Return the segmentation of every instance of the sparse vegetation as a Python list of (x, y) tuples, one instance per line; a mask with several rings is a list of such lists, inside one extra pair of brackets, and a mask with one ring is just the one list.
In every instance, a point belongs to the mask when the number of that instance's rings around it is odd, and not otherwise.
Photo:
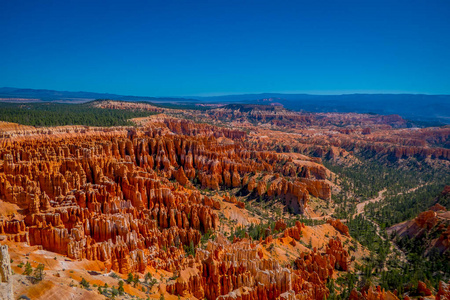
[(31, 275), (32, 271), (32, 267), (30, 263), (28, 261), (25, 265), (25, 269), (23, 273), (23, 275)]
[(88, 289), (90, 288), (90, 283), (84, 278), (82, 278), (82, 281), (81, 279), (80, 284), (83, 288)]
[(33, 275), (33, 281), (36, 282), (42, 281), (45, 275), (44, 268), (44, 264), (39, 264), (35, 269)]
[(196, 252), (196, 248), (195, 247), (193, 241), (192, 242), (191, 240), (189, 245), (184, 245), (184, 250), (187, 256), (191, 255), (195, 257)]

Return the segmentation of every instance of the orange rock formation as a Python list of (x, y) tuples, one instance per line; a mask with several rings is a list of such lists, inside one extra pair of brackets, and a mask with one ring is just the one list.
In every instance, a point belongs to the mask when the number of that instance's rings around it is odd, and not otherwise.
[[(87, 259), (103, 262), (107, 269), (124, 274), (131, 272), (144, 272), (148, 266), (180, 274), (179, 278), (167, 286), (167, 292), (178, 295), (191, 294), (198, 298), (217, 299), (231, 299), (237, 295), (243, 299), (275, 299), (285, 293), (291, 293), (312, 299), (321, 299), (329, 293), (325, 284), (335, 268), (346, 270), (348, 266), (347, 254), (339, 240), (332, 239), (323, 253), (313, 252), (304, 254), (297, 264), (298, 269), (281, 265), (274, 259), (264, 258), (260, 243), (237, 239), (233, 244), (222, 237), (208, 243), (206, 250), (198, 249), (195, 257), (186, 257), (184, 246), (198, 245), (202, 234), (216, 229), (220, 223), (216, 211), (222, 206), (219, 202), (200, 193), (197, 187), (217, 190), (221, 188), (235, 188), (246, 189), (257, 197), (279, 197), (295, 210), (302, 212), (307, 206), (310, 195), (329, 200), (331, 195), (330, 185), (326, 179), (330, 172), (317, 161), (296, 161), (289, 155), (272, 152), (247, 149), (245, 144), (246, 132), (169, 118), (157, 119), (138, 129), (124, 127), (109, 129), (54, 128), (51, 132), (31, 131), (29, 137), (21, 136), (0, 140), (0, 198), (19, 207), (20, 214), (3, 217), (0, 221), (0, 233), (6, 235), (8, 240), (36, 245), (76, 260)], [(289, 228), (280, 221), (276, 230), (284, 231), (283, 236), (299, 240), (304, 226), (301, 222)], [(241, 210), (246, 204), (233, 196), (223, 199), (236, 204)]]

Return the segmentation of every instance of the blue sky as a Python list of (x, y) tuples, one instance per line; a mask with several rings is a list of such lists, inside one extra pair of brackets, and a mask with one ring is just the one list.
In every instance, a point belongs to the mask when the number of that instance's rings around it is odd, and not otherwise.
[(59, 90), (105, 92), (133, 95), (162, 96), (202, 95), (271, 92), (291, 92), (329, 94), (360, 92), (386, 93), (393, 92), (440, 94), (450, 94), (450, 0), (413, 0), (299, 1), (169, 1), (42, 1), (0, 0), (0, 86), (42, 88)]

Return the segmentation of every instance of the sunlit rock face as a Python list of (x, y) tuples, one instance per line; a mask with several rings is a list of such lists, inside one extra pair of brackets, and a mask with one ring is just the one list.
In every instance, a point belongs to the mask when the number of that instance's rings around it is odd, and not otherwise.
[[(253, 181), (258, 195), (283, 197), (300, 211), (306, 207), (310, 194), (325, 199), (330, 199), (330, 188), (324, 179), (326, 171), (316, 166), (286, 166), (290, 158), (273, 152), (248, 151), (241, 142), (246, 136), (245, 132), (168, 118), (141, 129), (126, 128), (82, 130), (70, 128), (54, 129), (51, 133), (35, 134), (33, 138), (2, 141), (0, 156), (3, 160), (0, 175), (0, 196), (3, 200), (18, 205), (24, 214), (22, 218), (9, 217), (0, 221), (0, 230), (9, 240), (37, 245), (41, 245), (44, 249), (66, 255), (70, 258), (104, 261), (114, 271), (125, 273), (144, 270), (147, 265), (172, 271), (185, 264), (183, 245), (198, 244), (202, 233), (216, 229), (219, 223), (217, 213), (213, 210), (221, 207), (216, 201), (200, 194), (192, 184), (197, 183), (201, 188), (216, 189), (248, 186), (249, 192)], [(258, 179), (254, 174), (265, 171), (269, 175)], [(277, 161), (284, 161), (283, 165), (273, 166)], [(298, 172), (303, 172), (303, 178), (297, 179)], [(244, 208), (244, 203), (239, 201), (238, 206)], [(287, 175), (274, 175), (279, 171)], [(252, 178), (244, 182), (243, 178)]]
[[(253, 242), (247, 239), (236, 240), (232, 243), (220, 236), (214, 241), (209, 241), (205, 250), (199, 250), (195, 258), (190, 258), (189, 267), (181, 272), (177, 280), (166, 286), (169, 293), (183, 296), (191, 294), (198, 298), (217, 299), (322, 299), (328, 296), (329, 291), (325, 284), (338, 267), (342, 270), (347, 270), (348, 264), (348, 253), (343, 248), (339, 239), (330, 239), (323, 253), (315, 249), (310, 252), (305, 252), (295, 261), (294, 265), (283, 265), (276, 259), (265, 256), (262, 244), (271, 242), (271, 238), (263, 242)], [(284, 232), (285, 237), (291, 236), (293, 231), (301, 235), (304, 224), (298, 223), (293, 227), (286, 228)], [(284, 298), (289, 296), (294, 298)]]
[[(205, 299), (323, 299), (331, 295), (326, 283), (344, 272), (352, 272), (348, 250), (349, 230), (344, 221), (330, 219), (331, 213), (316, 216), (326, 224), (311, 227), (274, 217), (274, 208), (266, 207), (264, 213), (275, 222), (273, 229), (266, 228), (263, 237), (252, 241), (247, 231), (244, 238), (226, 237), (219, 232), (229, 233), (236, 223), (224, 224), (232, 219), (242, 225), (257, 224), (263, 220), (250, 214), (252, 203), (273, 201), (285, 211), (313, 216), (314, 206), (331, 203), (331, 193), (340, 187), (335, 175), (322, 164), (322, 159), (351, 164), (358, 163), (356, 154), (367, 153), (396, 160), (414, 157), (448, 164), (448, 150), (437, 147), (448, 139), (449, 129), (396, 130), (405, 124), (401, 118), (344, 114), (301, 114), (277, 108), (273, 110), (234, 110), (218, 109), (192, 115), (210, 123), (228, 119), (243, 125), (221, 127), (174, 118), (163, 114), (136, 120), (137, 127), (98, 128), (81, 126), (56, 127), (49, 129), (15, 127), (0, 139), (0, 200), (17, 208), (15, 213), (0, 217), (0, 235), (14, 246), (25, 243), (66, 256), (76, 263), (86, 262), (101, 265), (103, 270), (124, 274), (163, 269), (173, 276), (160, 286), (163, 293)], [(450, 227), (441, 224), (444, 214), (443, 207), (436, 205), (410, 222), (419, 230), (427, 231), (439, 225), (440, 235), (436, 237), (436, 245), (443, 249), (449, 249)], [(352, 299), (396, 299), (394, 294), (371, 285), (366, 289), (351, 292)], [(106, 107), (117, 109), (137, 109), (166, 113), (170, 111), (144, 104), (105, 102)], [(448, 286), (442, 282), (439, 291), (431, 290), (434, 294), (446, 296)], [(320, 236), (317, 246), (307, 245), (313, 233)], [(428, 294), (429, 287), (420, 284), (421, 291)], [(204, 240), (213, 233), (216, 239)], [(170, 113), (188, 113), (171, 109)]]

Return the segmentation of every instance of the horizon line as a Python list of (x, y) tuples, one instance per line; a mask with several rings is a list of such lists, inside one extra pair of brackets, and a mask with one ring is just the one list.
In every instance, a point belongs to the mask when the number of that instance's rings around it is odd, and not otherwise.
[(11, 89), (36, 90), (61, 92), (80, 93), (85, 93), (108, 94), (120, 96), (134, 97), (163, 98), (180, 98), (199, 97), (203, 98), (212, 97), (238, 96), (253, 95), (276, 94), (285, 95), (300, 95), (323, 96), (332, 96), (355, 95), (416, 95), (439, 96), (450, 96), (450, 94), (437, 94), (418, 92), (394, 91), (339, 91), (335, 92), (329, 91), (330, 92), (310, 91), (287, 91), (263, 92), (219, 93), (202, 93), (190, 95), (170, 96), (167, 95), (163, 96), (151, 96), (147, 95), (143, 96), (139, 95), (124, 94), (108, 92), (103, 92), (80, 90), (77, 91), (73, 90), (60, 90), (45, 88), (37, 88), (2, 86), (0, 89), (8, 88)]

